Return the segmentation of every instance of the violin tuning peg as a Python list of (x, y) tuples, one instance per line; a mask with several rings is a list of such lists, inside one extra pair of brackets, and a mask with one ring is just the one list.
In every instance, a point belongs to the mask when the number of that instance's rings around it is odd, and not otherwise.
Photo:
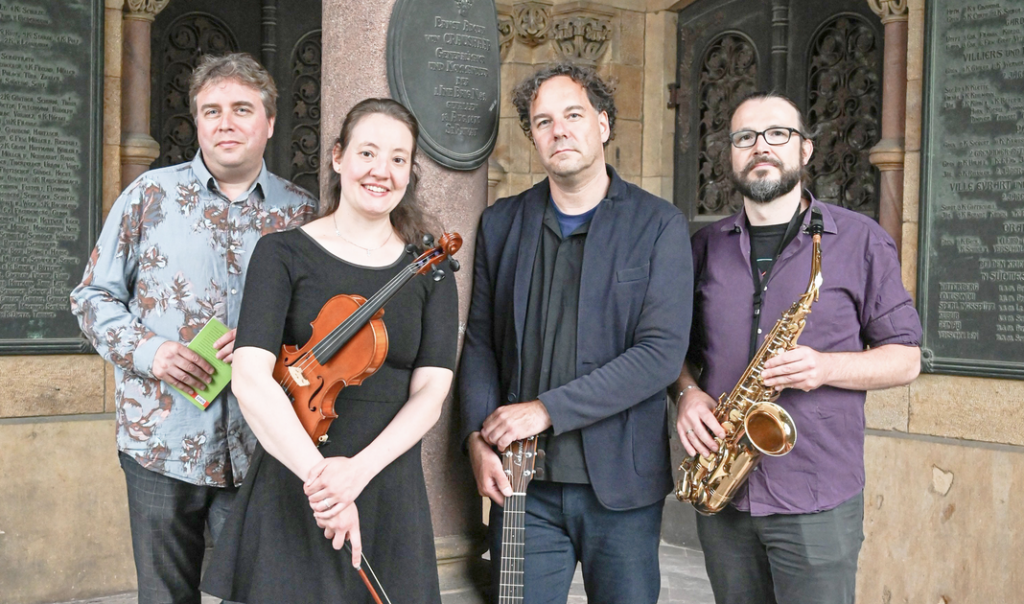
[(457, 259), (449, 258), (449, 265), (452, 271), (456, 272), (460, 270), (460, 264)]
[(435, 264), (432, 271), (432, 277), (435, 282), (441, 281), (445, 277), (445, 273), (442, 269), (438, 269)]
[(416, 255), (417, 250), (413, 244), (408, 244), (405, 246), (405, 250), (407, 254), (411, 254)]
[(423, 234), (423, 243), (426, 248), (430, 248), (434, 247), (434, 237), (429, 233)]

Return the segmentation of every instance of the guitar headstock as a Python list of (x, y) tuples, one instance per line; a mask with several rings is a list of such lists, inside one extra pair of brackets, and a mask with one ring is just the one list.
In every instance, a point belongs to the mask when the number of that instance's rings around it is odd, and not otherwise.
[(459, 266), (458, 262), (451, 258), (462, 246), (462, 237), (457, 233), (444, 233), (435, 247), (432, 237), (428, 234), (424, 238), (424, 245), (429, 249), (416, 258), (413, 264), (418, 275), (426, 274), (428, 270), (433, 270), (436, 280), (440, 280), (438, 273), (443, 279), (443, 272), (436, 266), (445, 259), (450, 257), (450, 265), (453, 271), (458, 270)]
[(528, 484), (533, 477), (536, 459), (537, 437), (532, 436), (525, 439), (515, 441), (501, 453), (504, 471), (509, 480), (514, 493), (525, 493)]

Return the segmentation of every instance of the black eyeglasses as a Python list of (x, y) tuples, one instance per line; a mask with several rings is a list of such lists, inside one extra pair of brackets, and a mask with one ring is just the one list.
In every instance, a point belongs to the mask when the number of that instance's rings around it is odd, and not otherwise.
[(798, 129), (786, 127), (773, 127), (760, 132), (751, 130), (742, 130), (734, 132), (729, 135), (732, 145), (738, 148), (748, 148), (753, 147), (756, 143), (758, 136), (762, 136), (767, 144), (774, 146), (778, 146), (783, 145), (789, 142), (793, 134), (803, 137)]

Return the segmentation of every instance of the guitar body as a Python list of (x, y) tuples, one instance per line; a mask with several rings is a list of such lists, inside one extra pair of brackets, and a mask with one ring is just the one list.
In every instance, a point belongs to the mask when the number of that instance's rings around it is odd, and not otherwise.
[(318, 446), (325, 442), (330, 424), (337, 416), (334, 407), (336, 398), (344, 387), (360, 384), (379, 369), (388, 353), (388, 335), (383, 319), (384, 309), (378, 310), (366, 324), (356, 332), (340, 351), (322, 365), (312, 353), (314, 346), (331, 337), (331, 333), (367, 301), (362, 296), (342, 294), (329, 299), (311, 325), (314, 330), (307, 343), (300, 347), (286, 345), (282, 347), (273, 371), (273, 376), (292, 400), (293, 407), (306, 432)]

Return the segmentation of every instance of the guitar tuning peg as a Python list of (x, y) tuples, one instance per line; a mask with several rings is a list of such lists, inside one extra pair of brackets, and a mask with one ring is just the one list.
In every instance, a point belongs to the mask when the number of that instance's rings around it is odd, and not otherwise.
[(449, 258), (449, 265), (452, 271), (456, 272), (460, 270), (460, 264), (457, 260), (453, 258)]
[(435, 265), (432, 269), (432, 277), (435, 282), (441, 281), (445, 276), (444, 270), (440, 269)]
[(434, 237), (429, 233), (425, 233), (422, 240), (425, 248), (430, 248), (434, 247)]

